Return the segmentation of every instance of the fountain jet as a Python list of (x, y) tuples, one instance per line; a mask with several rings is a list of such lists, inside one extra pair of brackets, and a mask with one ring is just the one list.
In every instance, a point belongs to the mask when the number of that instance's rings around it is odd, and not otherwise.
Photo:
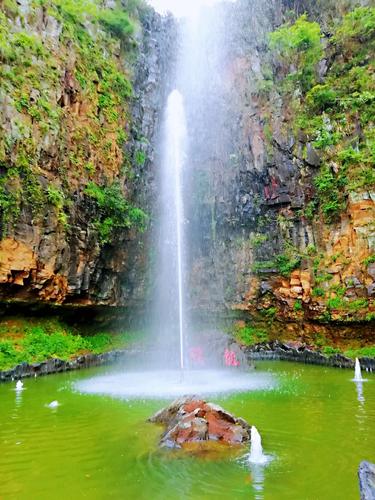
[(18, 392), (23, 390), (24, 389), (23, 384), (24, 383), (20, 380), (18, 380), (16, 384), (16, 391)]
[(364, 379), (363, 379), (361, 371), (361, 366), (358, 358), (356, 358), (355, 361), (355, 375), (353, 380), (356, 382), (363, 382)]
[(252, 464), (266, 464), (268, 461), (268, 456), (264, 455), (261, 441), (261, 437), (256, 427), (252, 425), (251, 430), (251, 446), (249, 458), (249, 462)]
[(159, 219), (160, 231), (158, 236), (159, 252), (159, 263), (157, 277), (157, 291), (155, 315), (159, 332), (159, 344), (165, 354), (164, 367), (170, 366), (172, 361), (179, 359), (179, 367), (183, 371), (185, 363), (184, 342), (185, 315), (184, 298), (184, 262), (185, 258), (184, 243), (184, 217), (182, 187), (183, 170), (186, 153), (186, 124), (183, 98), (180, 92), (173, 90), (168, 97), (163, 134), (163, 145), (160, 175), (161, 201), (161, 207)]

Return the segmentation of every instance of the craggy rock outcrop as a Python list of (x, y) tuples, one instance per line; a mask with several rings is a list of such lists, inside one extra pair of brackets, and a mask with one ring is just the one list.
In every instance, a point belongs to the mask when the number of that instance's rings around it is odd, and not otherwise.
[(360, 488), (361, 500), (375, 500), (375, 464), (366, 461), (362, 461), (360, 465), (358, 473), (359, 478)]
[(205, 443), (212, 441), (228, 445), (239, 445), (250, 441), (250, 427), (245, 420), (235, 417), (219, 406), (202, 400), (196, 397), (185, 397), (176, 400), (169, 406), (161, 410), (148, 420), (151, 422), (165, 425), (166, 429), (160, 441), (160, 446), (168, 448), (182, 448), (189, 443)]
[[(0, 127), (2, 131), (0, 145), (0, 300), (93, 306), (127, 306), (144, 297), (146, 261), (143, 241), (145, 237), (140, 234), (145, 221), (141, 208), (149, 213), (150, 197), (148, 193), (153, 155), (153, 139), (156, 132), (163, 96), (162, 74), (166, 72), (169, 37), (172, 30), (167, 27), (169, 20), (160, 18), (151, 8), (124, 6), (119, 2), (103, 2), (95, 16), (89, 14), (81, 4), (75, 9), (73, 5), (49, 0), (42, 5), (26, 0), (18, 2), (11, 0), (0, 5), (0, 23), (6, 46), (2, 52), (2, 83), (0, 87)], [(125, 32), (111, 26), (115, 15), (121, 19)], [(133, 35), (129, 35), (132, 23), (135, 27)]]

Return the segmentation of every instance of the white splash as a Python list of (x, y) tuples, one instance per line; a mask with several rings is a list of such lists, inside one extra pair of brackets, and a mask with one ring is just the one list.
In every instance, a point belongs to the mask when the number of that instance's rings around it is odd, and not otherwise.
[(16, 386), (15, 390), (18, 392), (19, 392), (23, 390), (24, 390), (24, 385), (22, 381), (20, 380), (18, 380), (16, 384)]
[(54, 409), (58, 407), (59, 406), (60, 406), (59, 402), (56, 400), (53, 401), (47, 405), (49, 408)]
[(363, 379), (361, 371), (361, 366), (358, 358), (356, 358), (355, 361), (355, 373), (353, 381), (356, 382), (363, 382), (367, 380), (365, 379)]
[(251, 447), (250, 451), (249, 460), (250, 464), (258, 464), (260, 465), (265, 464), (269, 461), (269, 457), (264, 455), (262, 446), (261, 437), (256, 427), (252, 425), (251, 430)]
[(157, 399), (177, 397), (183, 394), (206, 396), (224, 393), (244, 392), (262, 390), (271, 390), (277, 385), (276, 381), (270, 373), (245, 373), (220, 370), (197, 370), (185, 371), (183, 379), (180, 370), (167, 370), (165, 371), (129, 372), (98, 376), (76, 382), (74, 387), (80, 392), (94, 394), (106, 394), (116, 397), (128, 399), (132, 398), (139, 399)]

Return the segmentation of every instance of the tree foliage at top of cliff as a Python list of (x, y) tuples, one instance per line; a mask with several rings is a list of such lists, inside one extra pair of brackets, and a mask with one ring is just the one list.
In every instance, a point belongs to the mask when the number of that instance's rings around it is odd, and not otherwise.
[(270, 47), (274, 55), (277, 69), (276, 80), (277, 86), (293, 122), (295, 137), (305, 135), (304, 143), (309, 143), (322, 158), (321, 172), (315, 177), (315, 186), (321, 211), (327, 223), (333, 221), (346, 206), (347, 197), (350, 192), (371, 189), (375, 186), (375, 134), (374, 130), (375, 102), (375, 7), (359, 7), (345, 15), (342, 19), (334, 24), (328, 37), (322, 34), (319, 25), (315, 22), (310, 22), (304, 14), (294, 23), (283, 26), (270, 35)]
[[(117, 183), (125, 200), (126, 195), (125, 184), (130, 176), (131, 165), (122, 151), (130, 125), (128, 106), (132, 96), (131, 74), (128, 63), (135, 46), (133, 35), (137, 25), (138, 10), (144, 8), (141, 1), (129, 0), (118, 4), (113, 8), (103, 8), (100, 0), (31, 0), (20, 7), (14, 0), (1, 0), (0, 5), (0, 124), (2, 131), (0, 138), (0, 209), (2, 234), (9, 232), (23, 210), (29, 206), (35, 218), (42, 217), (53, 207), (62, 228), (68, 229), (73, 197), (92, 181), (103, 187)], [(92, 221), (94, 225), (97, 219), (94, 213)], [(127, 199), (127, 207), (131, 206)]]

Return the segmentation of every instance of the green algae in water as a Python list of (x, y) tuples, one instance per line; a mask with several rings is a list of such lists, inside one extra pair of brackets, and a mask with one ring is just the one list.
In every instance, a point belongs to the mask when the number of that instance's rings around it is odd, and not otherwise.
[[(25, 390), (17, 394), (14, 383), (0, 385), (0, 499), (99, 499), (116, 498), (139, 499), (256, 499), (358, 499), (357, 467), (362, 459), (374, 460), (375, 450), (374, 424), (375, 420), (375, 376), (366, 373), (368, 381), (361, 387), (351, 381), (351, 371), (276, 362), (257, 362), (258, 371), (269, 371), (280, 381), (274, 389), (209, 398), (257, 426), (262, 435), (265, 452), (273, 456), (272, 462), (264, 468), (250, 466), (236, 453), (210, 457), (159, 450), (157, 446), (161, 428), (146, 422), (147, 418), (165, 404), (165, 400), (126, 400), (97, 395), (84, 395), (73, 390), (74, 382), (105, 372), (103, 368), (26, 380)], [(62, 405), (54, 410), (45, 406), (56, 399)]]

